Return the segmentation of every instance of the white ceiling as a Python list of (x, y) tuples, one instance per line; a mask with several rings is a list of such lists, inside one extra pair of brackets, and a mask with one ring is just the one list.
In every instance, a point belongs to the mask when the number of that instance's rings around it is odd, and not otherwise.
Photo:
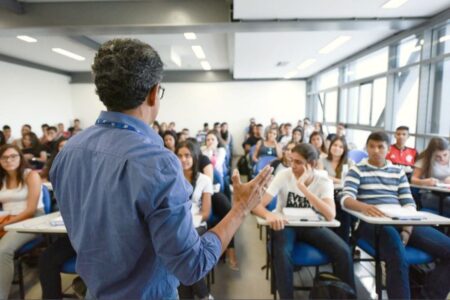
[[(73, 72), (89, 70), (90, 66), (92, 63), (95, 51), (85, 46), (66, 37), (42, 36), (32, 36), (37, 39), (37, 43), (28, 43), (18, 39), (15, 37), (0, 37), (0, 53), (6, 55), (59, 69)], [(51, 50), (53, 48), (62, 48), (87, 58), (83, 61), (77, 61), (56, 53)], [(26, 35), (26, 31), (22, 34)]]
[[(87, 37), (101, 44), (114, 37), (137, 38), (152, 45), (160, 54), (167, 70), (201, 70), (200, 60), (196, 58), (191, 48), (192, 45), (201, 45), (213, 70), (231, 69), (236, 79), (280, 78), (296, 68), (304, 60), (314, 58), (318, 61), (307, 69), (298, 72), (295, 77), (307, 77), (395, 33), (393, 30), (367, 29), (356, 31), (309, 31), (287, 32), (241, 32), (219, 33), (197, 34), (197, 41), (186, 40), (182, 34), (165, 34), (114, 36), (104, 36), (88, 35)], [(450, 0), (410, 0), (398, 9), (388, 10), (379, 8), (388, 0), (234, 0), (234, 17), (243, 20), (308, 18), (323, 19), (388, 17), (429, 17), (450, 7)], [(90, 71), (95, 51), (67, 37), (59, 36), (33, 36), (38, 39), (38, 43), (26, 43), (17, 39), (13, 36), (0, 36), (0, 53), (10, 56), (71, 72)], [(353, 39), (328, 55), (319, 55), (317, 51), (340, 35), (350, 35)], [(86, 57), (85, 61), (79, 62), (50, 51), (54, 47), (62, 48)], [(73, 2), (91, 0), (24, 0), (23, 2)], [(170, 58), (173, 51), (181, 60), (181, 66), (177, 66)], [(286, 66), (276, 67), (277, 62), (287, 62)], [(25, 30), (20, 34), (29, 35)]]
[[(165, 65), (165, 68), (169, 70), (201, 70), (200, 60), (195, 55), (191, 46), (196, 45), (202, 46), (207, 60), (210, 64), (212, 68), (217, 70), (229, 68), (228, 57), (227, 34), (220, 34), (197, 34), (197, 40), (186, 40), (183, 34), (148, 35), (118, 36), (90, 36), (91, 39), (101, 44), (112, 38), (136, 38), (151, 45), (160, 55)], [(178, 67), (171, 59), (171, 52), (173, 51), (181, 58), (181, 67)]]
[(396, 9), (385, 9), (381, 8), (388, 0), (233, 0), (233, 6), (234, 18), (239, 19), (284, 19), (307, 18), (355, 18), (388, 17), (407, 17), (430, 16), (450, 7), (450, 0), (409, 0), (403, 5)]
[[(308, 59), (316, 59), (316, 62), (308, 68), (300, 71), (294, 78), (307, 77), (324, 68), (384, 38), (393, 34), (393, 31), (373, 31), (369, 34), (364, 31), (350, 31), (329, 32), (297, 32), (275, 33), (237, 33), (235, 37), (234, 77), (239, 79), (250, 78), (264, 78), (268, 75), (273, 78), (282, 78), (289, 72), (296, 69), (299, 64)], [(320, 49), (341, 35), (347, 35), (353, 38), (345, 44), (329, 54), (319, 54)], [(279, 62), (284, 62), (288, 64), (281, 67), (275, 66)]]

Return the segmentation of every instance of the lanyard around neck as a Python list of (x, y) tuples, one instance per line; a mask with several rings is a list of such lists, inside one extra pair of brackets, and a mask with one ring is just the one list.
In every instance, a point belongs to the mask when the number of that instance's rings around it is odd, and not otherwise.
[(98, 126), (120, 129), (127, 130), (135, 132), (139, 134), (144, 134), (140, 130), (130, 125), (123, 123), (119, 122), (115, 122), (99, 118), (100, 119), (97, 119), (95, 124)]

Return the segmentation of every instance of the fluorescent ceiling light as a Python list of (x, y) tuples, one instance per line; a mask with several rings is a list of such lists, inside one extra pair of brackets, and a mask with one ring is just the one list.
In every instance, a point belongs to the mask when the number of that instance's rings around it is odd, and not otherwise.
[(298, 71), (294, 70), (293, 70), (289, 72), (284, 76), (285, 79), (289, 79), (297, 75), (298, 73)]
[(85, 57), (83, 57), (74, 53), (71, 52), (64, 49), (58, 48), (52, 48), (52, 52), (53, 51), (57, 53), (73, 59), (76, 60), (80, 61), (84, 61), (85, 59)]
[(444, 42), (450, 40), (450, 35), (447, 35), (443, 36), (439, 38), (439, 42), (443, 43)]
[(208, 61), (201, 61), (201, 65), (204, 70), (207, 71), (211, 70), (211, 66)]
[(334, 40), (321, 49), (319, 51), (320, 54), (327, 54), (333, 51), (347, 42), (351, 39), (351, 36), (340, 36)]
[(190, 40), (196, 40), (197, 38), (196, 34), (192, 32), (186, 32), (188, 33), (184, 33), (184, 35), (185, 39)]
[(171, 48), (171, 52), (170, 56), (173, 63), (177, 65), (179, 67), (181, 67), (181, 59), (179, 55), (172, 49), (174, 48)]
[(306, 69), (310, 66), (316, 62), (316, 59), (307, 59), (297, 66), (297, 69), (300, 70)]
[(388, 0), (382, 7), (382, 8), (387, 9), (394, 9), (399, 7), (406, 3), (409, 0)]
[(206, 57), (204, 52), (201, 46), (195, 45), (196, 46), (192, 46), (192, 49), (198, 59), (205, 59)]
[(20, 35), (16, 37), (21, 40), (29, 43), (34, 43), (38, 41), (36, 39), (29, 36), (24, 35)]

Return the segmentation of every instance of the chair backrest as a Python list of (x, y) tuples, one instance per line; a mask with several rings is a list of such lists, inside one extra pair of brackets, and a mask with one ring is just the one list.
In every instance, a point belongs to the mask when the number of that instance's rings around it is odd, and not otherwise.
[(353, 162), (358, 163), (363, 159), (368, 157), (368, 155), (365, 151), (357, 150), (356, 149), (354, 150), (349, 151), (348, 156)]
[(277, 202), (277, 196), (276, 196), (274, 197), (273, 197), (271, 201), (266, 207), (267, 210), (272, 211), (276, 208)]
[(42, 186), (42, 199), (44, 207), (44, 210), (45, 214), (49, 214), (51, 211), (51, 198), (50, 193), (47, 187), (43, 185)]
[(273, 156), (260, 156), (257, 163), (256, 162), (255, 171), (258, 174), (265, 166), (269, 164), (274, 160), (277, 158)]

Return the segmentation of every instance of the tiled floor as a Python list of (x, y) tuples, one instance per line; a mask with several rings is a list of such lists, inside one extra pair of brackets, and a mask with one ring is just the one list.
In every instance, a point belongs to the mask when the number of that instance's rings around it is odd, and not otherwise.
[[(274, 299), (270, 292), (270, 282), (265, 279), (265, 271), (260, 269), (265, 263), (266, 256), (265, 247), (265, 241), (259, 239), (259, 234), (254, 217), (249, 216), (237, 234), (235, 242), (239, 261), (240, 270), (236, 271), (230, 270), (226, 264), (220, 263), (215, 269), (215, 284), (212, 285), (211, 294), (217, 299)], [(367, 299), (374, 296), (373, 266), (369, 263), (355, 263), (355, 277), (357, 282), (358, 296), (361, 299)], [(31, 268), (26, 271), (26, 299), (40, 299), (41, 295), (41, 291), (36, 268)], [(311, 285), (313, 276), (314, 269), (310, 268), (305, 268), (294, 275), (294, 283), (298, 284)], [(63, 275), (63, 289), (70, 293), (70, 285), (74, 277), (73, 275)], [(297, 291), (295, 297), (301, 299), (308, 299), (308, 292)], [(18, 287), (16, 284), (11, 291), (11, 298), (19, 298)], [(327, 270), (326, 266), (320, 270)]]

